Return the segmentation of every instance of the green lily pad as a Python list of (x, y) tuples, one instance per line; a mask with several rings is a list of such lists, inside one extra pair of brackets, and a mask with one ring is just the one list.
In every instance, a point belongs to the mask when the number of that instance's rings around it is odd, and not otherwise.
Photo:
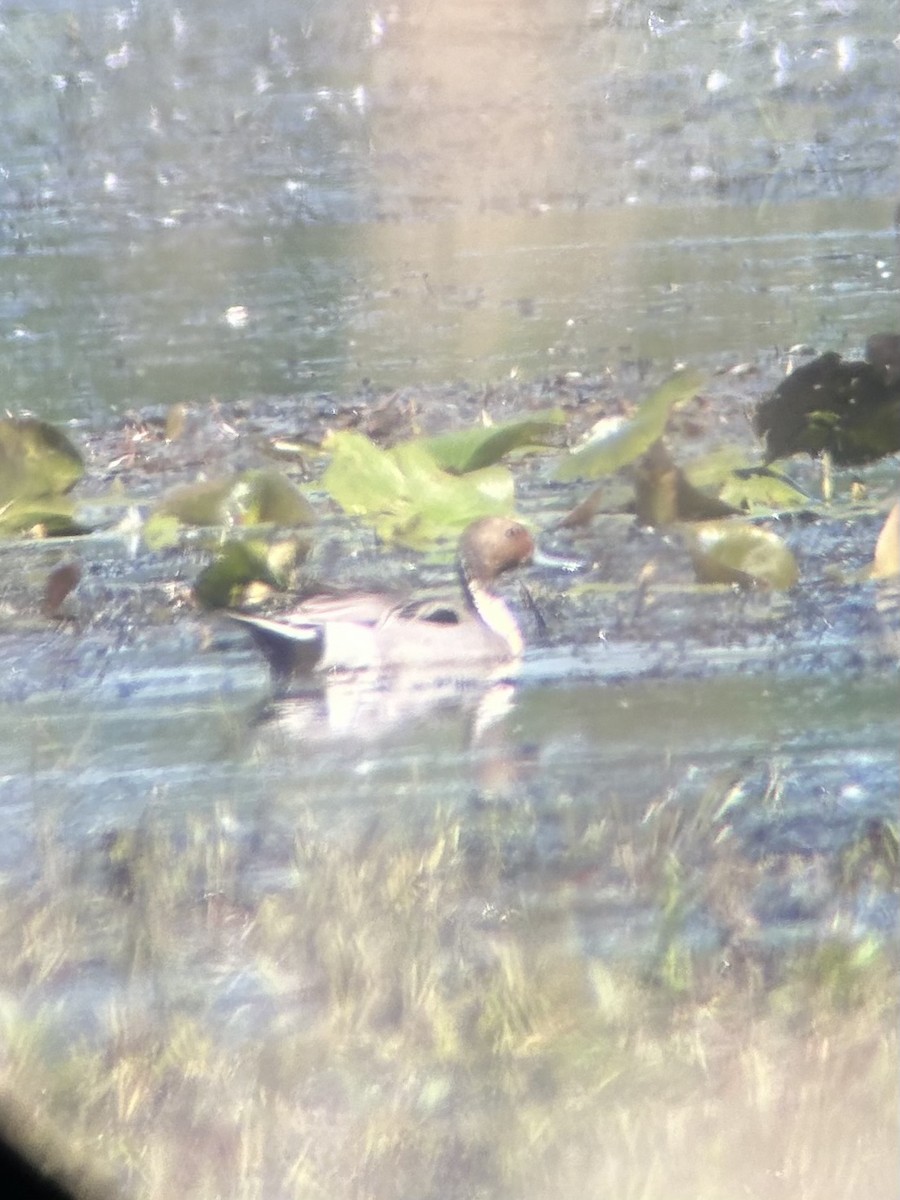
[(794, 586), (799, 578), (799, 570), (793, 554), (779, 537), (771, 532), (742, 522), (722, 521), (681, 528), (700, 583), (737, 584), (741, 586), (761, 586), (785, 591)]
[(63, 537), (84, 535), (91, 530), (75, 518), (75, 503), (66, 496), (48, 495), (46, 496), (10, 501), (0, 508), (0, 535), (8, 536), (27, 532), (36, 537)]
[(182, 525), (181, 521), (176, 516), (163, 512), (158, 511), (150, 514), (141, 529), (141, 538), (146, 548), (152, 551), (157, 551), (169, 548), (178, 544)]
[(593, 479), (613, 472), (635, 460), (660, 438), (665, 429), (670, 411), (678, 404), (691, 398), (699, 389), (703, 378), (699, 373), (683, 370), (675, 373), (659, 388), (642, 402), (635, 415), (608, 435), (594, 440), (574, 451), (560, 463), (555, 476), (557, 480)]
[(221, 526), (273, 524), (289, 527), (312, 524), (315, 514), (308, 501), (291, 481), (276, 469), (248, 471), (236, 476), (177, 486), (165, 495), (152, 515), (177, 519), (181, 524), (195, 526)]
[(426, 448), (435, 462), (445, 470), (457, 474), (463, 474), (495, 464), (511, 450), (552, 444), (565, 422), (565, 414), (559, 409), (542, 411), (524, 419), (510, 421), (497, 425), (453, 432), (422, 440), (421, 444)]
[(165, 495), (156, 507), (154, 514), (177, 519), (181, 524), (195, 526), (222, 526), (230, 523), (227, 501), (236, 482), (233, 477), (217, 479), (176, 486)]
[(459, 476), (449, 474), (438, 466), (423, 442), (407, 442), (385, 452), (359, 432), (333, 433), (327, 443), (333, 457), (321, 480), (324, 487), (345, 511), (358, 516), (376, 528), (381, 538), (421, 550), (459, 530), (477, 517), (490, 514), (511, 515), (514, 504), (514, 483), (509, 471), (501, 467), (488, 467)]
[(232, 607), (241, 601), (245, 587), (252, 582), (261, 582), (277, 588), (283, 585), (271, 569), (269, 561), (269, 547), (265, 542), (253, 540), (232, 540), (224, 543), (215, 560), (200, 573), (194, 587), (196, 599), (206, 608), (212, 609)]
[(228, 510), (235, 522), (244, 525), (273, 524), (286, 527), (309, 525), (315, 522), (315, 513), (310, 503), (293, 482), (280, 472), (273, 469), (245, 471), (235, 482), (228, 497)]
[(753, 512), (781, 512), (810, 506), (810, 498), (782, 475), (767, 469), (760, 470), (738, 446), (727, 446), (719, 449), (697, 460), (684, 470), (691, 484), (701, 490), (715, 492), (721, 501), (737, 509)]
[(85, 472), (82, 456), (62, 431), (47, 423), (32, 417), (0, 418), (0, 505), (12, 501), (59, 495), (69, 491)]

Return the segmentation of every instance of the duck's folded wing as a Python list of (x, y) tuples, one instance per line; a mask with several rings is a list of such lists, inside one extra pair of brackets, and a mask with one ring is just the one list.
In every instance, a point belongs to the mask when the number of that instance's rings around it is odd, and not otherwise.
[(460, 604), (448, 599), (435, 597), (412, 600), (394, 606), (390, 611), (386, 612), (380, 623), (396, 620), (412, 622), (426, 622), (444, 625), (458, 625), (467, 619), (467, 614)]
[(365, 625), (376, 625), (403, 604), (403, 598), (384, 593), (366, 593), (340, 594), (315, 596), (306, 600), (290, 615), (290, 619), (300, 624), (326, 624), (332, 622), (354, 622)]

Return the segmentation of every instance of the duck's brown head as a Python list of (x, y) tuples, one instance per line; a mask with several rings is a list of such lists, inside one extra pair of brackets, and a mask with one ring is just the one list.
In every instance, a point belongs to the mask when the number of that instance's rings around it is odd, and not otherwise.
[(463, 533), (459, 547), (459, 560), (462, 571), (466, 578), (488, 584), (504, 571), (531, 562), (535, 548), (532, 536), (522, 524), (504, 517), (488, 516), (472, 522)]

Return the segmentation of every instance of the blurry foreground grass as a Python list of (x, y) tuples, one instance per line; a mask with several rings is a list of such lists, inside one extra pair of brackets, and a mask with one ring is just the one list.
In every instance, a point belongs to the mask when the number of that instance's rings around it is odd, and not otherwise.
[[(754, 935), (748, 905), (758, 867), (718, 853), (703, 868), (704, 902), (732, 931), (731, 944), (697, 950), (680, 919), (690, 864), (684, 843), (651, 811), (627, 838), (601, 824), (582, 830), (572, 860), (555, 866), (554, 883), (509, 870), (509, 833), (439, 815), (414, 832), (372, 828), (350, 839), (327, 834), (304, 816), (276, 887), (247, 886), (247, 845), (196, 817), (176, 829), (147, 827), (76, 855), (45, 834), (29, 888), (7, 888), (3, 897), (0, 1085), (21, 1135), (45, 1148), (50, 1142), (119, 1195), (156, 1197), (523, 1198), (606, 1196), (621, 1200), (722, 1200), (745, 1196), (802, 1200), (897, 1197), (897, 946), (832, 930), (813, 944), (780, 952)], [(585, 863), (605, 862), (657, 909), (649, 950), (602, 958), (584, 951)], [(854, 888), (864, 871), (854, 859)]]

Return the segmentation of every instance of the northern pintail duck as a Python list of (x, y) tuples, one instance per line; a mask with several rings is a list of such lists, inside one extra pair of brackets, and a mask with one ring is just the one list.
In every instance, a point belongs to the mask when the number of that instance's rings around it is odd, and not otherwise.
[(455, 664), (469, 668), (477, 664), (498, 664), (521, 655), (524, 642), (514, 615), (491, 586), (502, 572), (531, 561), (534, 551), (534, 540), (522, 524), (500, 516), (478, 518), (465, 529), (458, 547), (457, 564), (462, 590), (462, 602), (406, 599), (389, 594), (369, 593), (313, 597), (289, 612), (268, 618), (235, 612), (228, 615), (248, 627), (278, 676), (306, 671), (398, 667), (424, 668)]

